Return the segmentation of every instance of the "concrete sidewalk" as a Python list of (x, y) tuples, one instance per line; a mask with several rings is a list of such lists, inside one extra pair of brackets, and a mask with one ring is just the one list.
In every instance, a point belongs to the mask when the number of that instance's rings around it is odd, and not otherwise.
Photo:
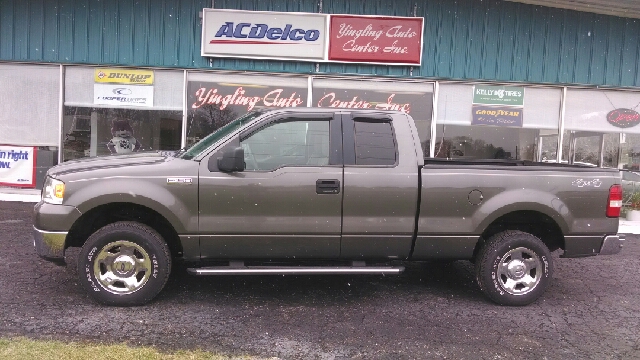
[[(39, 201), (41, 196), (41, 191), (37, 189), (25, 189), (5, 187), (0, 187), (0, 201), (5, 201), (28, 202), (35, 203)], [(628, 234), (640, 234), (640, 221), (629, 221), (621, 217), (619, 227), (619, 233)]]
[(41, 195), (41, 190), (37, 189), (28, 189), (5, 187), (0, 187), (0, 201), (32, 202), (35, 203), (40, 201)]

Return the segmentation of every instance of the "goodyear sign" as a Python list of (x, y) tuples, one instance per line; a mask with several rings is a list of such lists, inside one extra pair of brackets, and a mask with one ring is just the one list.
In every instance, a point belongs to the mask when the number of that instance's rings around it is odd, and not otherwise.
[(152, 85), (154, 80), (154, 74), (152, 70), (135, 70), (110, 68), (99, 68), (94, 70), (95, 83), (108, 83), (127, 84), (148, 85)]

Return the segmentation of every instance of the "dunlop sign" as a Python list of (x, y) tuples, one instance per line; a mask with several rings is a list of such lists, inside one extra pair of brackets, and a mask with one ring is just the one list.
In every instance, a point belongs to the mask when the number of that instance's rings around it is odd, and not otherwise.
[(152, 85), (154, 80), (154, 74), (152, 70), (135, 70), (111, 68), (99, 68), (95, 69), (94, 76), (96, 83), (110, 83), (125, 84), (148, 85)]

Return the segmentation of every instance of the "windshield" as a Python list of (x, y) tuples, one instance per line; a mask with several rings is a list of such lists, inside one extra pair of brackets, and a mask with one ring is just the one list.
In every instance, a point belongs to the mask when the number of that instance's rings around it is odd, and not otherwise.
[(237, 130), (238, 129), (255, 118), (264, 113), (264, 111), (252, 111), (225, 125), (193, 145), (185, 151), (175, 155), (178, 157), (187, 160), (195, 158), (212, 145), (221, 139)]

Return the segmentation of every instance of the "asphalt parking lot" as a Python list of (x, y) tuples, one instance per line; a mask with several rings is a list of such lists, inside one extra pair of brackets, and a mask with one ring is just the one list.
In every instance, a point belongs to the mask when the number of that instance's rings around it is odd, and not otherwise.
[(178, 267), (163, 292), (151, 305), (135, 308), (114, 308), (95, 305), (78, 284), (75, 263), (78, 251), (68, 251), (67, 267), (60, 267), (38, 258), (33, 247), (31, 215), (33, 204), (0, 201), (0, 337), (21, 336), (32, 338), (152, 345), (165, 350), (196, 349), (290, 359), (412, 359), (437, 358), (473, 359), (480, 358), (590, 358), (595, 359), (640, 358), (640, 245), (638, 236), (628, 237), (624, 248), (619, 255), (577, 259), (561, 259), (555, 254), (555, 271), (553, 283), (542, 298), (532, 305), (519, 308), (500, 307), (486, 300), (475, 283), (471, 263), (461, 261), (450, 264), (425, 263), (409, 265), (405, 273), (396, 277), (361, 276), (311, 276), (193, 277)]

